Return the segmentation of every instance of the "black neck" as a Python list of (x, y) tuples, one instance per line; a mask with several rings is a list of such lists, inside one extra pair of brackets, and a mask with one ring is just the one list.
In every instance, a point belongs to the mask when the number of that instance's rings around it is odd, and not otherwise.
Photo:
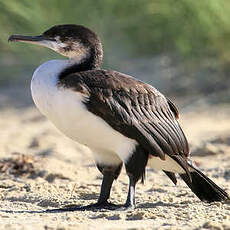
[(59, 81), (63, 80), (64, 78), (70, 74), (89, 70), (100, 69), (102, 63), (102, 59), (103, 55), (101, 46), (98, 47), (90, 49), (90, 55), (84, 59), (79, 63), (80, 62), (74, 62), (74, 60), (73, 59), (73, 64), (62, 71), (59, 76)]

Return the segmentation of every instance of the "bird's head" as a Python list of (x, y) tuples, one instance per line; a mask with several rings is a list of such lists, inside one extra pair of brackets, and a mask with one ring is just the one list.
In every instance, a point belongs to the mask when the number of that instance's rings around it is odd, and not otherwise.
[(50, 28), (40, 35), (36, 36), (15, 35), (11, 35), (7, 41), (14, 42), (21, 42), (30, 43), (50, 48), (51, 49), (58, 53), (71, 59), (75, 59), (81, 61), (86, 59), (91, 58), (92, 55), (96, 57), (101, 63), (103, 54), (102, 52), (102, 48), (100, 40), (96, 34), (92, 31), (84, 26), (71, 24), (64, 25), (57, 25)]

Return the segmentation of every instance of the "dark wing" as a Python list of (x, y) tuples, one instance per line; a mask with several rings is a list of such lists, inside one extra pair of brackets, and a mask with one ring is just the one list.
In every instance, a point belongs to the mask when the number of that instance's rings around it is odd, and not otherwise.
[(177, 120), (179, 114), (174, 104), (169, 100), (164, 97), (161, 93), (151, 86), (127, 75), (115, 71), (97, 70), (89, 71), (71, 74), (60, 81), (59, 85), (81, 92), (88, 97), (85, 103), (86, 106), (89, 111), (105, 120), (111, 127), (121, 133), (125, 136), (135, 140), (152, 155), (165, 159), (165, 154), (168, 154), (184, 167), (187, 168), (187, 166), (180, 162), (187, 158), (189, 154), (188, 144), (185, 136)]

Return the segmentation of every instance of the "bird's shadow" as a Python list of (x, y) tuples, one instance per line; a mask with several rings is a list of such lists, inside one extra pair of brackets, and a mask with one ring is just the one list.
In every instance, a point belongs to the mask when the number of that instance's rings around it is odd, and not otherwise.
[(39, 214), (56, 213), (60, 213), (76, 211), (81, 211), (82, 206), (75, 206), (73, 211), (73, 207), (69, 207), (57, 208), (42, 210), (15, 210), (17, 211), (11, 210), (0, 210), (0, 212), (11, 214), (26, 214), (24, 213), (31, 214)]
[[(73, 205), (69, 205), (71, 206), (68, 206), (60, 208), (55, 208), (43, 210), (19, 210), (15, 211), (13, 210), (0, 210), (0, 212), (11, 214), (40, 214), (59, 213), (63, 213), (79, 211), (86, 211), (101, 212), (112, 211), (112, 209), (107, 209), (103, 208), (101, 209), (93, 207), (94, 208), (88, 208), (88, 206)], [(121, 207), (120, 205), (119, 207)]]
[[(92, 205), (85, 206), (77, 205), (70, 205), (60, 208), (54, 208), (43, 210), (16, 210), (18, 211), (10, 210), (0, 210), (0, 212), (2, 212), (12, 214), (25, 214), (23, 213), (32, 214), (38, 214), (57, 213), (61, 213), (79, 211), (90, 211), (99, 212), (112, 211), (116, 211), (116, 210), (115, 208), (114, 210), (108, 209), (99, 209), (94, 207), (92, 208), (88, 207)], [(167, 203), (160, 201), (157, 202), (153, 203), (148, 203), (138, 204), (136, 208), (137, 209), (151, 209), (159, 207), (173, 207), (177, 208), (181, 205), (176, 203), (175, 204), (171, 203)], [(123, 207), (120, 205), (118, 205), (118, 207)], [(116, 209), (119, 210), (121, 209)]]

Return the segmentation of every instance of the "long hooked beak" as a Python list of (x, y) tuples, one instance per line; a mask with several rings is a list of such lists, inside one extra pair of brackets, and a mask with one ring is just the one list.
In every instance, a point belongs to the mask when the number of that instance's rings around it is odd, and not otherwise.
[(12, 35), (8, 38), (8, 42), (21, 42), (34, 44), (50, 48), (52, 48), (52, 44), (55, 40), (50, 39), (46, 38), (42, 35), (37, 36), (33, 36), (17, 35)]
[(8, 42), (19, 42), (34, 43), (38, 43), (44, 40), (43, 36), (42, 35), (36, 36), (32, 36), (16, 35), (12, 35), (8, 38)]

